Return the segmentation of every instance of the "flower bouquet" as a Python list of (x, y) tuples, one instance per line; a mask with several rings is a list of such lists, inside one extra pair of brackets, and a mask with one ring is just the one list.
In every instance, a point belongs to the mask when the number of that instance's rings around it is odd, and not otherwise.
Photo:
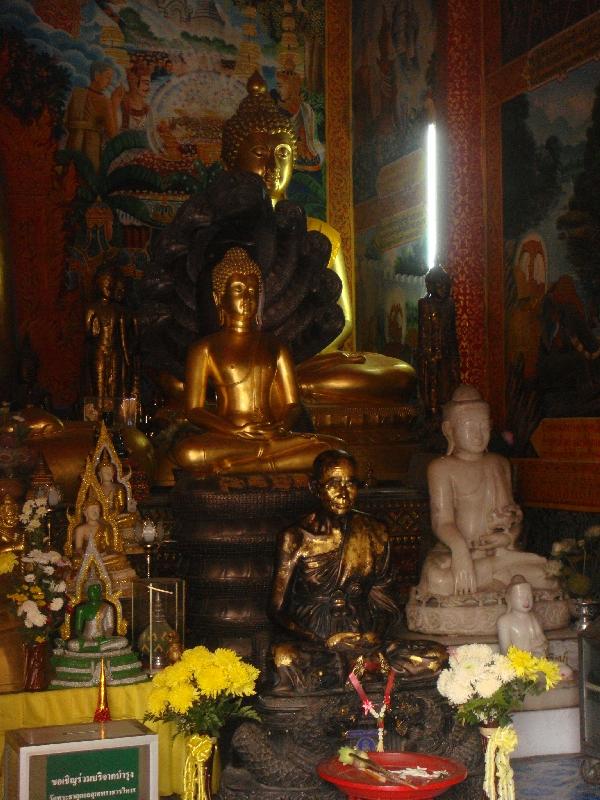
[[(210, 797), (210, 771), (208, 767), (214, 751), (215, 738), (228, 720), (233, 718), (260, 719), (253, 707), (244, 703), (244, 698), (255, 694), (255, 686), (259, 673), (258, 669), (242, 661), (236, 653), (230, 649), (220, 648), (213, 652), (201, 645), (184, 651), (179, 661), (163, 670), (153, 678), (151, 691), (148, 697), (145, 720), (173, 722), (178, 732), (189, 736), (184, 774), (183, 800), (193, 800), (197, 797), (203, 800)], [(199, 795), (195, 795), (195, 787), (200, 787)]]
[(25, 662), (24, 689), (29, 690), (46, 689), (48, 673), (48, 645), (50, 636), (61, 626), (64, 617), (66, 598), (66, 583), (64, 578), (70, 567), (70, 562), (57, 552), (34, 549), (19, 559), (13, 552), (0, 554), (0, 575), (10, 573), (12, 586), (5, 597), (14, 604), (16, 616), (22, 620), (22, 636), (25, 647)]
[[(70, 562), (57, 552), (34, 549), (19, 559), (12, 553), (4, 553), (0, 558), (0, 574), (13, 572), (13, 589), (5, 596), (16, 605), (16, 615), (23, 620), (23, 637), (26, 644), (45, 642), (61, 625), (64, 617), (66, 598), (66, 583), (64, 579), (70, 568)], [(16, 574), (14, 569), (20, 561), (20, 573)]]
[(487, 741), (484, 789), (490, 800), (494, 800), (497, 788), (499, 798), (514, 797), (513, 775), (509, 763), (509, 754), (517, 747), (517, 736), (511, 724), (512, 713), (520, 707), (527, 694), (537, 694), (556, 685), (560, 679), (559, 664), (511, 646), (506, 656), (495, 652), (486, 644), (471, 644), (456, 648), (450, 655), (448, 668), (441, 672), (437, 685), (438, 690), (456, 710), (457, 718), (464, 724), (479, 725)]

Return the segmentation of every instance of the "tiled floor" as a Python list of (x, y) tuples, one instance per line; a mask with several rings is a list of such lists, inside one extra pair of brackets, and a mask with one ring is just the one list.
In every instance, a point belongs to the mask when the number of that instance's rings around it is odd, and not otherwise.
[(517, 800), (600, 800), (600, 786), (595, 786), (585, 783), (580, 774), (580, 768), (581, 758), (576, 756), (541, 756), (523, 759), (516, 759), (511, 762), (514, 770)]

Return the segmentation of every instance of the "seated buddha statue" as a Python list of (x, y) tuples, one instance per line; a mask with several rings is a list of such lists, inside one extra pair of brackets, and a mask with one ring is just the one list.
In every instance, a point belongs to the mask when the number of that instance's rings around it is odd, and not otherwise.
[(107, 501), (110, 511), (116, 516), (120, 533), (125, 543), (130, 543), (134, 541), (134, 528), (139, 516), (133, 511), (129, 511), (127, 490), (123, 484), (117, 480), (117, 474), (116, 466), (111, 459), (108, 451), (104, 449), (96, 471), (100, 487)]
[(74, 568), (78, 569), (88, 552), (93, 551), (99, 555), (111, 578), (112, 584), (115, 590), (119, 590), (125, 595), (129, 594), (130, 581), (136, 577), (135, 572), (128, 562), (116, 524), (111, 524), (104, 519), (102, 505), (97, 496), (90, 492), (82, 506), (80, 514), (83, 519), (72, 527), (72, 523), (68, 526), (72, 533), (67, 535), (66, 553), (71, 557)]
[(101, 585), (97, 583), (88, 585), (86, 601), (78, 605), (74, 610), (72, 626), (74, 637), (67, 642), (67, 650), (74, 652), (82, 652), (99, 653), (122, 649), (129, 646), (125, 637), (115, 635), (115, 613), (112, 605), (103, 598)]
[[(460, 385), (453, 394), (451, 401), (444, 405), (442, 430), (448, 442), (448, 454), (430, 462), (428, 474), (432, 529), (439, 541), (426, 557), (418, 586), (414, 589), (406, 611), (410, 629), (428, 633), (441, 632), (451, 633), (495, 631), (497, 616), (503, 612), (504, 591), (516, 574), (523, 576), (538, 594), (542, 592), (547, 600), (557, 599), (558, 605), (553, 606), (553, 619), (545, 618), (546, 627), (559, 627), (566, 622), (566, 608), (562, 604), (558, 579), (550, 573), (545, 557), (520, 550), (518, 544), (523, 516), (512, 495), (510, 464), (505, 457), (487, 451), (491, 428), (489, 407), (474, 386)], [(450, 621), (443, 622), (439, 606), (447, 607), (458, 630), (449, 630)], [(474, 631), (467, 619), (477, 613), (485, 630)], [(436, 630), (421, 627), (429, 613)], [(543, 607), (535, 609), (542, 615)]]
[[(297, 142), (292, 123), (271, 97), (261, 76), (255, 72), (248, 81), (248, 94), (223, 129), (222, 160), (227, 170), (212, 181), (210, 192), (190, 198), (158, 239), (154, 254), (156, 316), (145, 342), (148, 355), (156, 369), (174, 373), (179, 382), (169, 384), (183, 392), (183, 372), (173, 355), (199, 335), (214, 331), (218, 323), (210, 298), (210, 271), (230, 246), (243, 246), (260, 266), (264, 284), (263, 330), (275, 334), (289, 349), (298, 368), (298, 381), (302, 397), (322, 403), (351, 402), (405, 402), (411, 397), (416, 381), (414, 369), (404, 362), (377, 354), (344, 353), (338, 350), (352, 331), (352, 307), (348, 280), (338, 233), (325, 222), (307, 218), (302, 207), (284, 197), (293, 173)], [(156, 357), (163, 341), (164, 358)]]
[[(170, 455), (171, 462), (188, 471), (204, 475), (216, 472), (308, 471), (316, 455), (339, 441), (333, 438), (292, 432), (291, 428), (300, 409), (293, 365), (289, 352), (275, 337), (257, 329), (256, 321), (261, 302), (262, 278), (260, 269), (243, 248), (231, 248), (213, 271), (213, 290), (222, 325), (219, 331), (201, 339), (189, 348), (185, 382), (186, 414), (189, 422), (202, 428), (201, 432), (187, 434), (174, 445)], [(208, 385), (213, 387), (216, 394), (216, 409), (206, 407)], [(163, 464), (161, 480), (168, 483), (167, 465)]]

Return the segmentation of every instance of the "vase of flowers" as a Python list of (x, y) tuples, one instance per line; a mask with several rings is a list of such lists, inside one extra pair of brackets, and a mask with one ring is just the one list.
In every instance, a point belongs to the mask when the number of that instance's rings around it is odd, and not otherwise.
[(244, 699), (255, 694), (255, 686), (259, 673), (256, 668), (240, 659), (234, 651), (222, 647), (213, 652), (201, 645), (184, 651), (179, 661), (163, 670), (153, 678), (151, 691), (148, 698), (145, 719), (155, 722), (173, 722), (178, 732), (188, 736), (184, 781), (183, 800), (210, 800), (215, 784), (210, 779), (218, 734), (227, 721), (233, 718), (259, 719), (255, 709), (246, 703)]
[(10, 572), (12, 579), (12, 587), (5, 597), (14, 604), (15, 615), (22, 621), (22, 634), (25, 656), (24, 688), (31, 691), (42, 690), (47, 687), (50, 637), (57, 631), (64, 619), (66, 596), (66, 585), (65, 578), (71, 563), (58, 552), (33, 549), (19, 559), (13, 553), (3, 554), (5, 558), (0, 563), (0, 574)]
[(600, 526), (590, 526), (584, 533), (583, 538), (577, 539), (570, 537), (555, 541), (552, 546), (550, 563), (554, 563), (566, 589), (571, 598), (571, 613), (575, 621), (574, 627), (578, 630), (583, 630), (600, 614)]
[(509, 797), (513, 786), (512, 770), (509, 763), (509, 755), (517, 747), (517, 737), (512, 724), (512, 713), (520, 707), (528, 694), (537, 694), (556, 685), (560, 679), (559, 664), (511, 646), (506, 656), (495, 652), (486, 644), (471, 644), (459, 647), (452, 651), (449, 661), (449, 667), (441, 672), (437, 685), (438, 690), (456, 710), (457, 718), (464, 724), (477, 725), (484, 740), (486, 756), (484, 790), (491, 800), (497, 797)]

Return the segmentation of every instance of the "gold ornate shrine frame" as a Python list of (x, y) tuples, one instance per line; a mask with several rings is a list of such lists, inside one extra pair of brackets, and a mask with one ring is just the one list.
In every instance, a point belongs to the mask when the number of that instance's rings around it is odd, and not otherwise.
[[(502, 106), (507, 100), (564, 76), (573, 69), (598, 57), (598, 37), (600, 30), (600, 12), (596, 12), (506, 64), (501, 63), (501, 0), (487, 0), (483, 3), (484, 59), (484, 144), (486, 223), (487, 301), (489, 398), (494, 419), (498, 424), (506, 418), (506, 385), (507, 375), (505, 351), (505, 288), (501, 118)], [(554, 57), (556, 66), (551, 66)]]
[[(351, 121), (352, 99), (351, 45), (352, 27), (352, 3), (347, 0), (325, 0), (326, 12), (325, 41), (325, 91), (327, 164), (326, 168), (327, 222), (340, 233), (347, 272), (354, 318), (355, 312), (354, 231), (354, 203), (353, 198)], [(345, 345), (351, 349), (355, 349), (356, 333), (354, 330)]]

